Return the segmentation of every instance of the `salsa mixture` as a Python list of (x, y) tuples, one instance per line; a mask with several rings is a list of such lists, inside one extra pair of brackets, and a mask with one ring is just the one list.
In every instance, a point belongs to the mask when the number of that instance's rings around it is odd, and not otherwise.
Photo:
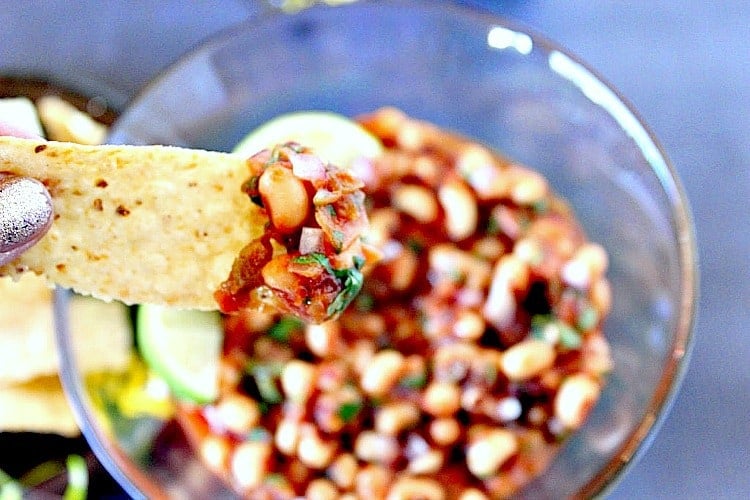
[(286, 313), (313, 323), (319, 323), (338, 316), (361, 290), (363, 279), (360, 271), (367, 261), (367, 254), (373, 260), (377, 252), (362, 242), (362, 234), (368, 224), (364, 203), (363, 183), (348, 171), (324, 162), (308, 149), (296, 143), (287, 143), (257, 153), (247, 161), (252, 176), (243, 184), (243, 191), (266, 212), (270, 222), (262, 236), (248, 244), (235, 260), (229, 276), (214, 294), (222, 313), (233, 313), (242, 309), (267, 310)]
[[(373, 160), (358, 161), (351, 169), (363, 181), (370, 226), (361, 241), (381, 251), (379, 260), (362, 261), (344, 252), (346, 263), (339, 266), (315, 248), (286, 257), (296, 265), (313, 267), (318, 276), (341, 276), (337, 269), (356, 269), (362, 278), (360, 293), (345, 296), (348, 308), (335, 309), (336, 319), (317, 324), (302, 322), (296, 315), (239, 308), (226, 316), (219, 398), (210, 405), (179, 403), (178, 418), (206, 465), (247, 498), (374, 499), (476, 499), (508, 497), (544, 470), (563, 440), (582, 425), (599, 396), (612, 362), (601, 324), (611, 308), (610, 286), (605, 276), (607, 257), (601, 246), (588, 242), (573, 213), (538, 173), (500, 157), (483, 146), (387, 107), (357, 120), (383, 143), (384, 153)], [(274, 150), (281, 162), (298, 150)], [(304, 226), (294, 223), (295, 248)], [(333, 297), (340, 295), (348, 277), (342, 277)], [(312, 227), (326, 229), (324, 220)]]

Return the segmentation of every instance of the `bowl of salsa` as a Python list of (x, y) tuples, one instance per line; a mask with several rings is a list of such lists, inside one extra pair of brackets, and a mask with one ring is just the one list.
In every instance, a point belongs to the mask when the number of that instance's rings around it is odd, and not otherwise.
[[(129, 372), (81, 378), (66, 327), (68, 293), (58, 292), (57, 307), (64, 382), (92, 450), (133, 497), (364, 498), (551, 498), (605, 494), (647, 446), (667, 412), (689, 357), (696, 280), (694, 238), (687, 201), (665, 153), (625, 100), (576, 57), (547, 39), (507, 20), (448, 2), (384, 1), (266, 14), (217, 36), (190, 52), (145, 88), (113, 126), (111, 143), (176, 145), (253, 155), (267, 147), (264, 162), (297, 158), (274, 143), (305, 142), (360, 178), (369, 226), (360, 239), (377, 256), (338, 274), (335, 260), (319, 252), (319, 226), (297, 223), (278, 238), (298, 242), (301, 254), (291, 261), (301, 276), (312, 266), (328, 270), (340, 280), (330, 321), (312, 324), (292, 315), (246, 308), (233, 313), (166, 311), (147, 305), (133, 305), (133, 361)], [(257, 185), (262, 175), (242, 187), (272, 220), (298, 198), (274, 205)], [(315, 219), (344, 223), (336, 210)]]

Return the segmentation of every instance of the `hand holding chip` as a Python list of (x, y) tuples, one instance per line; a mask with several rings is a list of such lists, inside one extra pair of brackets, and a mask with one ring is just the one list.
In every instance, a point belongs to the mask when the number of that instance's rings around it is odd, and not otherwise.
[[(52, 223), (53, 213), (51, 198), (45, 187), (36, 180), (17, 176), (0, 174), (0, 265), (10, 262), (36, 243), (46, 232)], [(9, 123), (0, 121), (0, 135), (7, 135), (24, 138), (39, 138), (34, 134), (28, 132)]]

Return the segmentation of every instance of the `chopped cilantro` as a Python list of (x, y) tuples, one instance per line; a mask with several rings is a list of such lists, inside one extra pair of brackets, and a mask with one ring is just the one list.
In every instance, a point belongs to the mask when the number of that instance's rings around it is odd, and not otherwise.
[(327, 257), (320, 253), (311, 253), (294, 258), (294, 262), (305, 264), (317, 264), (321, 266), (330, 274), (337, 278), (342, 286), (342, 290), (328, 307), (327, 312), (328, 316), (334, 316), (343, 312), (359, 293), (363, 285), (364, 280), (360, 270), (364, 263), (364, 259), (358, 256), (353, 257), (353, 268), (338, 270), (333, 269)]
[(359, 312), (368, 312), (372, 311), (375, 305), (375, 300), (373, 296), (369, 294), (364, 293), (360, 293), (355, 301), (354, 306)]
[(486, 229), (485, 230), (486, 235), (493, 236), (500, 234), (500, 226), (498, 221), (496, 217), (490, 216), (488, 220)]
[(336, 275), (343, 284), (343, 289), (329, 306), (326, 313), (330, 316), (338, 315), (345, 310), (347, 306), (351, 303), (361, 290), (364, 281), (362, 273), (356, 268), (345, 270), (337, 271)]
[(321, 266), (331, 275), (335, 275), (335, 273), (329, 262), (328, 258), (322, 253), (315, 252), (296, 257), (293, 261), (296, 263), (305, 264), (317, 264)]
[(409, 238), (406, 243), (406, 245), (411, 251), (417, 255), (420, 255), (424, 249), (425, 246), (423, 242), (415, 238)]
[(353, 421), (362, 409), (364, 405), (359, 401), (351, 401), (349, 402), (342, 403), (338, 410), (338, 416), (346, 423)]
[(415, 374), (402, 378), (399, 383), (399, 386), (409, 389), (420, 389), (426, 386), (427, 382), (427, 375), (423, 372), (421, 373)]
[(291, 339), (292, 334), (300, 330), (304, 327), (304, 322), (293, 316), (284, 316), (267, 331), (267, 335), (278, 342), (286, 343)]
[(597, 311), (594, 307), (590, 306), (585, 306), (580, 312), (578, 316), (576, 325), (579, 330), (583, 331), (587, 331), (595, 327), (599, 320), (599, 315)]
[(253, 428), (247, 433), (246, 438), (248, 441), (257, 442), (268, 442), (271, 440), (271, 436), (269, 432), (266, 428), (259, 426)]
[(560, 344), (564, 347), (568, 349), (576, 349), (580, 347), (582, 342), (580, 334), (574, 329), (565, 323), (560, 321), (557, 326), (558, 326), (560, 335)]
[(247, 373), (253, 377), (259, 393), (264, 403), (275, 404), (283, 402), (283, 397), (277, 386), (276, 379), (280, 376), (282, 368), (281, 363), (273, 362), (264, 362), (252, 361), (247, 364), (245, 369)]

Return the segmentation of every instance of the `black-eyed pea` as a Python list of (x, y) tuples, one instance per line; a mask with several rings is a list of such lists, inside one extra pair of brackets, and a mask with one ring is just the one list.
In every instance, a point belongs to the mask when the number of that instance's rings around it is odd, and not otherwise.
[(394, 436), (406, 429), (413, 427), (419, 420), (420, 416), (420, 412), (415, 404), (407, 402), (395, 402), (386, 404), (377, 409), (375, 416), (375, 430), (380, 433)]
[(306, 344), (312, 353), (319, 357), (324, 358), (331, 354), (337, 342), (340, 330), (340, 324), (336, 321), (329, 321), (319, 324), (309, 324), (305, 326), (305, 340)]
[(506, 377), (513, 381), (522, 381), (527, 380), (540, 374), (551, 367), (554, 363), (556, 355), (554, 346), (542, 340), (530, 339), (526, 339), (512, 346), (504, 352), (500, 362), (500, 366), (501, 370)]
[(591, 409), (599, 398), (601, 390), (599, 383), (586, 374), (580, 373), (569, 376), (564, 379), (555, 397), (554, 404), (554, 416), (562, 425), (569, 429), (578, 429), (584, 422)]
[(397, 479), (389, 490), (386, 500), (445, 500), (446, 494), (442, 486), (435, 480), (426, 478), (403, 475)]
[(402, 123), (396, 133), (396, 140), (400, 148), (401, 148), (407, 151), (417, 151), (421, 149), (425, 143), (425, 139), (423, 127), (418, 122), (406, 120)]
[(284, 365), (281, 375), (281, 386), (288, 399), (298, 404), (303, 404), (307, 401), (315, 386), (316, 369), (315, 366), (309, 363), (295, 359), (290, 361)]
[(514, 177), (514, 181), (510, 192), (510, 196), (514, 203), (521, 205), (532, 205), (542, 200), (548, 194), (548, 185), (546, 179), (539, 173), (529, 170), (519, 168)]
[(216, 471), (224, 470), (229, 456), (230, 449), (228, 441), (226, 438), (219, 436), (210, 434), (201, 442), (199, 450), (202, 460), (211, 470)]
[(274, 443), (277, 449), (282, 453), (289, 456), (295, 456), (300, 435), (300, 426), (298, 422), (288, 419), (282, 419), (277, 426), (274, 438)]
[(612, 294), (610, 282), (605, 278), (601, 278), (594, 282), (590, 289), (589, 294), (590, 302), (597, 310), (600, 317), (604, 317), (608, 315), (611, 310), (612, 302)]
[(390, 264), (392, 271), (391, 276), (390, 286), (393, 290), (400, 291), (405, 291), (412, 283), (416, 275), (419, 264), (418, 258), (415, 253), (404, 248)]
[(611, 353), (610, 346), (606, 339), (600, 334), (587, 335), (584, 341), (581, 351), (581, 369), (585, 372), (598, 376), (608, 373), (612, 369), (614, 364)]
[(300, 428), (300, 436), (297, 448), (297, 454), (299, 459), (305, 466), (315, 469), (324, 469), (330, 464), (334, 456), (337, 446), (335, 442), (324, 441), (319, 435), (315, 427), (311, 424), (303, 424)]
[(360, 469), (355, 478), (355, 491), (359, 499), (385, 499), (390, 484), (392, 480), (392, 473), (384, 467), (378, 465), (370, 464)]
[(525, 290), (529, 287), (530, 271), (528, 265), (511, 253), (500, 258), (494, 268), (488, 295), (483, 308), (483, 315), (492, 325), (501, 330), (507, 327), (514, 319), (517, 306), (514, 290)]
[(452, 241), (460, 241), (465, 239), (472, 235), (476, 230), (478, 219), (478, 205), (473, 193), (464, 183), (457, 179), (449, 179), (440, 186), (438, 190), (438, 199), (443, 209), (445, 216), (445, 225), (446, 233)]
[(327, 476), (340, 488), (346, 490), (351, 489), (354, 484), (355, 478), (359, 468), (357, 460), (351, 453), (345, 453), (338, 456), (331, 465), (327, 468)]
[(420, 185), (408, 184), (401, 184), (394, 188), (391, 195), (391, 205), (399, 211), (409, 215), (421, 223), (428, 223), (432, 222), (437, 218), (439, 211), (438, 203), (433, 192), (429, 189)]
[(222, 423), (228, 430), (237, 434), (244, 434), (250, 431), (258, 422), (260, 418), (260, 410), (256, 401), (246, 396), (236, 393), (229, 393), (221, 398), (216, 405), (216, 413)]
[(339, 497), (339, 493), (337, 488), (330, 480), (319, 478), (310, 482), (305, 493), (305, 498), (308, 500), (337, 500)]
[(437, 473), (443, 465), (446, 457), (442, 451), (432, 449), (420, 455), (414, 457), (410, 459), (407, 469), (410, 473), (420, 475), (427, 475)]
[(398, 442), (395, 437), (373, 431), (363, 431), (357, 437), (354, 444), (354, 452), (357, 458), (366, 462), (382, 464), (391, 464), (398, 456), (400, 451)]
[(471, 441), (466, 450), (466, 461), (469, 471), (476, 477), (481, 479), (495, 474), (505, 462), (518, 452), (518, 442), (516, 437), (511, 431), (504, 429), (489, 429)]
[(453, 418), (439, 418), (432, 421), (429, 426), (429, 430), (430, 436), (435, 443), (441, 446), (448, 446), (454, 444), (459, 439), (461, 432), (461, 428), (458, 422)]
[(453, 327), (453, 334), (459, 338), (469, 340), (475, 340), (481, 337), (485, 330), (486, 326), (485, 320), (478, 312), (471, 310), (461, 310), (457, 315)]
[(539, 265), (544, 257), (542, 247), (540, 243), (534, 238), (527, 237), (517, 240), (513, 248), (513, 254), (521, 261), (532, 267)]
[(453, 383), (437, 381), (429, 384), (423, 393), (422, 408), (428, 413), (437, 417), (448, 417), (453, 415), (460, 409), (461, 403), (461, 391), (459, 387)]
[(268, 469), (268, 464), (272, 451), (271, 447), (269, 443), (253, 441), (245, 441), (236, 447), (232, 455), (230, 468), (234, 481), (243, 489), (256, 487), (262, 483)]
[(469, 488), (462, 491), (457, 500), (489, 500), (489, 497), (480, 490), (476, 488)]
[(608, 266), (608, 257), (605, 250), (600, 245), (592, 243), (585, 243), (578, 248), (573, 255), (563, 266), (561, 273), (561, 277), (566, 284), (581, 290), (587, 290), (603, 276)]
[(405, 363), (404, 357), (400, 352), (390, 349), (386, 349), (377, 353), (370, 359), (368, 364), (363, 373), (360, 384), (363, 390), (370, 395), (381, 396), (387, 393), (395, 384), (399, 378)]
[(300, 228), (308, 216), (310, 203), (309, 196), (303, 182), (295, 176), (291, 170), (277, 164), (268, 167), (261, 175), (258, 182), (258, 190), (263, 200), (264, 205), (273, 226), (283, 233), (290, 233)]
[(488, 236), (476, 240), (472, 247), (472, 253), (485, 259), (495, 261), (506, 251), (504, 244), (500, 239), (494, 236)]

